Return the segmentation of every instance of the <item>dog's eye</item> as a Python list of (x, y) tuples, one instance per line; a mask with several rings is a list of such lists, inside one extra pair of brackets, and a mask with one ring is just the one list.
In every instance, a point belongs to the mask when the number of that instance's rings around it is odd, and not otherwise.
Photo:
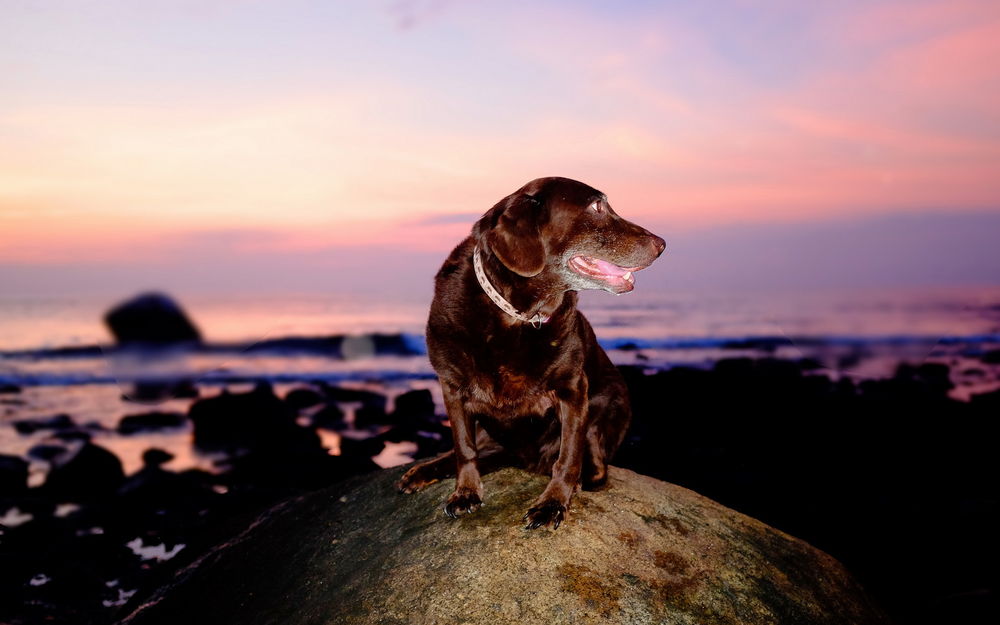
[(600, 201), (596, 201), (589, 205), (588, 209), (594, 212), (599, 214), (604, 212), (604, 206)]

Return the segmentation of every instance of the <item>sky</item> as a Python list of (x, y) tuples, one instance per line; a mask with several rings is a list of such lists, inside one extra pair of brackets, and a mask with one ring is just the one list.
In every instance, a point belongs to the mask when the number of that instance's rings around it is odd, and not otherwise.
[(1000, 16), (996, 0), (596, 2), (302, 1), (262, 2), (238, 0), (110, 2), (19, 0), (0, 4), (0, 281), (0, 293), (122, 292), (151, 287), (184, 290), (427, 290), (436, 267), (482, 212), (532, 178), (559, 174), (604, 190), (618, 213), (666, 238), (667, 254), (638, 279), (658, 287), (761, 288), (1000, 283)]

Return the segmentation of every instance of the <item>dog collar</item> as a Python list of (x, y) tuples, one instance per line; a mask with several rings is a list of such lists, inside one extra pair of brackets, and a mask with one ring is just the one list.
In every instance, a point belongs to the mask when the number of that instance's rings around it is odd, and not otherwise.
[(473, 258), (473, 263), (476, 277), (481, 287), (493, 302), (502, 310), (509, 315), (520, 321), (530, 323), (533, 327), (538, 328), (550, 318), (537, 312), (532, 318), (520, 312), (497, 291), (489, 281), (484, 271), (479, 252), (478, 244), (474, 249)]

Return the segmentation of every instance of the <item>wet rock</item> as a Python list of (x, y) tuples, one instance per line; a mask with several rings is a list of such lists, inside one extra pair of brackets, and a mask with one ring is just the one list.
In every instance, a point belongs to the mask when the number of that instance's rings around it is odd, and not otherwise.
[(0, 497), (2, 497), (22, 492), (27, 489), (28, 469), (28, 462), (19, 457), (8, 455), (0, 455)]
[(68, 461), (52, 468), (43, 486), (44, 491), (51, 497), (74, 502), (96, 499), (114, 494), (124, 481), (124, 474), (121, 462), (112, 452), (88, 442)]
[(48, 430), (65, 430), (75, 428), (76, 424), (69, 415), (64, 414), (60, 414), (48, 418), (29, 420), (20, 420), (13, 423), (15, 430), (19, 433), (25, 435), (33, 434), (39, 431)]
[(105, 315), (105, 322), (115, 338), (120, 345), (134, 343), (156, 345), (201, 341), (200, 333), (177, 303), (167, 295), (160, 293), (145, 293), (117, 305)]
[(343, 436), (340, 441), (340, 448), (341, 456), (348, 457), (370, 458), (375, 456), (382, 452), (385, 447), (385, 442), (379, 437), (354, 438)]
[(131, 385), (130, 389), (122, 395), (122, 400), (143, 403), (154, 402), (179, 398), (188, 399), (200, 397), (199, 391), (191, 380), (170, 380), (166, 381), (160, 380), (153, 381), (149, 380), (140, 380)]
[(972, 395), (970, 402), (972, 406), (976, 408), (993, 410), (1000, 409), (1000, 389), (988, 392), (976, 394)]
[(63, 430), (53, 433), (52, 438), (62, 441), (88, 441), (92, 439), (92, 434), (86, 430), (76, 429), (71, 429), (67, 430)]
[(417, 446), (417, 450), (411, 455), (415, 459), (430, 457), (452, 449), (453, 445), (451, 428), (439, 422), (433, 422), (414, 425), (394, 426), (379, 435), (382, 440), (395, 443), (404, 442), (414, 442)]
[(287, 496), (292, 493), (323, 487), (345, 477), (378, 467), (365, 457), (362, 462), (331, 456), (322, 446), (320, 438), (314, 430), (298, 425), (296, 411), (275, 395), (269, 384), (259, 384), (252, 392), (238, 394), (225, 393), (195, 403), (188, 414), (194, 425), (195, 445), (201, 449), (223, 451), (229, 456), (216, 464), (224, 470), (228, 486), (243, 492), (256, 491), (262, 498)]
[(164, 450), (157, 448), (149, 448), (143, 454), (142, 459), (145, 467), (158, 467), (174, 459), (174, 455)]
[(357, 428), (368, 428), (374, 426), (390, 424), (391, 420), (384, 409), (366, 406), (361, 406), (355, 410), (354, 417), (354, 426)]
[(985, 352), (981, 357), (980, 360), (987, 364), (1000, 364), (1000, 349), (996, 349)]
[(220, 495), (211, 490), (210, 475), (197, 471), (178, 473), (163, 469), (162, 465), (174, 458), (171, 453), (155, 448), (150, 448), (143, 453), (143, 468), (128, 478), (118, 492), (119, 496), (115, 508), (115, 517), (119, 520), (126, 519), (131, 527), (140, 527), (153, 534), (175, 534), (180, 527), (189, 532), (204, 522), (203, 517), (217, 501)]
[(296, 624), (509, 623), (700, 623), (754, 625), (758, 623), (881, 624), (888, 622), (839, 562), (805, 543), (685, 489), (613, 467), (608, 491), (578, 493), (569, 517), (558, 531), (521, 529), (520, 517), (547, 482), (547, 478), (508, 468), (485, 477), (486, 505), (473, 515), (452, 521), (442, 514), (441, 505), (455, 484), (449, 479), (412, 496), (397, 494), (392, 486), (404, 467), (353, 480), (316, 494), (275, 507), (239, 537), (219, 547), (177, 581), (150, 597), (136, 598), (122, 625), (235, 622)]
[(324, 384), (322, 389), (327, 398), (331, 401), (341, 403), (360, 403), (362, 408), (370, 411), (374, 413), (380, 413), (384, 414), (386, 410), (387, 400), (386, 396), (380, 393), (361, 389), (352, 389), (326, 385)]
[(953, 386), (950, 380), (950, 369), (947, 365), (939, 363), (923, 363), (918, 366), (902, 363), (897, 368), (894, 376), (895, 380), (904, 381), (910, 385), (920, 389), (914, 388), (914, 392), (921, 392), (926, 394), (945, 395)]
[(431, 392), (425, 388), (404, 393), (395, 398), (394, 421), (398, 423), (416, 423), (432, 421), (435, 417), (435, 407)]
[(185, 415), (178, 413), (150, 412), (145, 414), (129, 415), (122, 418), (117, 427), (118, 433), (125, 435), (146, 432), (152, 432), (161, 430), (181, 427), (185, 425), (186, 419)]
[(297, 425), (295, 421), (296, 412), (275, 395), (270, 385), (262, 383), (248, 393), (230, 393), (224, 390), (220, 395), (196, 401), (191, 407), (188, 415), (194, 426), (194, 444), (201, 449), (232, 452), (314, 443), (318, 447), (318, 437), (308, 430)]
[(27, 451), (27, 457), (48, 462), (68, 453), (68, 449), (62, 445), (44, 444), (40, 444), (32, 447)]
[(345, 428), (344, 413), (334, 404), (328, 404), (311, 416), (311, 423), (314, 427), (337, 431)]
[(297, 388), (289, 391), (285, 397), (285, 402), (296, 409), (308, 408), (324, 402), (324, 396), (319, 392), (310, 388)]

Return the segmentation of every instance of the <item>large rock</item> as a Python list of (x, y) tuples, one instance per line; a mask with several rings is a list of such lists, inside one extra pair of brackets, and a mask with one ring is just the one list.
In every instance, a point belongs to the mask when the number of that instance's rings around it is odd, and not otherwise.
[(610, 470), (610, 490), (577, 494), (569, 519), (557, 530), (522, 530), (520, 517), (544, 486), (547, 478), (510, 468), (485, 477), (486, 505), (476, 514), (452, 521), (440, 509), (454, 483), (449, 479), (415, 495), (398, 495), (392, 487), (403, 467), (350, 481), (273, 509), (242, 535), (210, 553), (178, 577), (178, 581), (145, 600), (121, 623), (131, 625), (216, 623), (404, 624), (599, 623), (756, 624), (882, 624), (887, 620), (837, 561), (807, 544), (683, 488), (617, 468)]
[(199, 400), (191, 405), (188, 415), (193, 424), (194, 445), (201, 450), (235, 452), (250, 450), (268, 450), (293, 446), (319, 449), (319, 437), (313, 432), (296, 424), (296, 411), (277, 397), (269, 383), (258, 383), (253, 390), (245, 393), (231, 393), (225, 390), (219, 395)]
[(50, 471), (44, 484), (45, 491), (49, 496), (63, 501), (82, 502), (113, 495), (125, 480), (123, 468), (119, 459), (113, 453), (102, 447), (86, 442), (73, 457), (63, 464), (57, 465)]
[(20, 493), (27, 489), (27, 485), (29, 465), (26, 461), (19, 457), (10, 455), (0, 454), (0, 501), (4, 497), (13, 494)]
[(200, 333), (178, 304), (168, 296), (160, 293), (145, 293), (116, 306), (105, 315), (105, 322), (119, 344), (141, 343), (146, 344), (168, 344), (182, 342), (197, 342), (201, 340)]

